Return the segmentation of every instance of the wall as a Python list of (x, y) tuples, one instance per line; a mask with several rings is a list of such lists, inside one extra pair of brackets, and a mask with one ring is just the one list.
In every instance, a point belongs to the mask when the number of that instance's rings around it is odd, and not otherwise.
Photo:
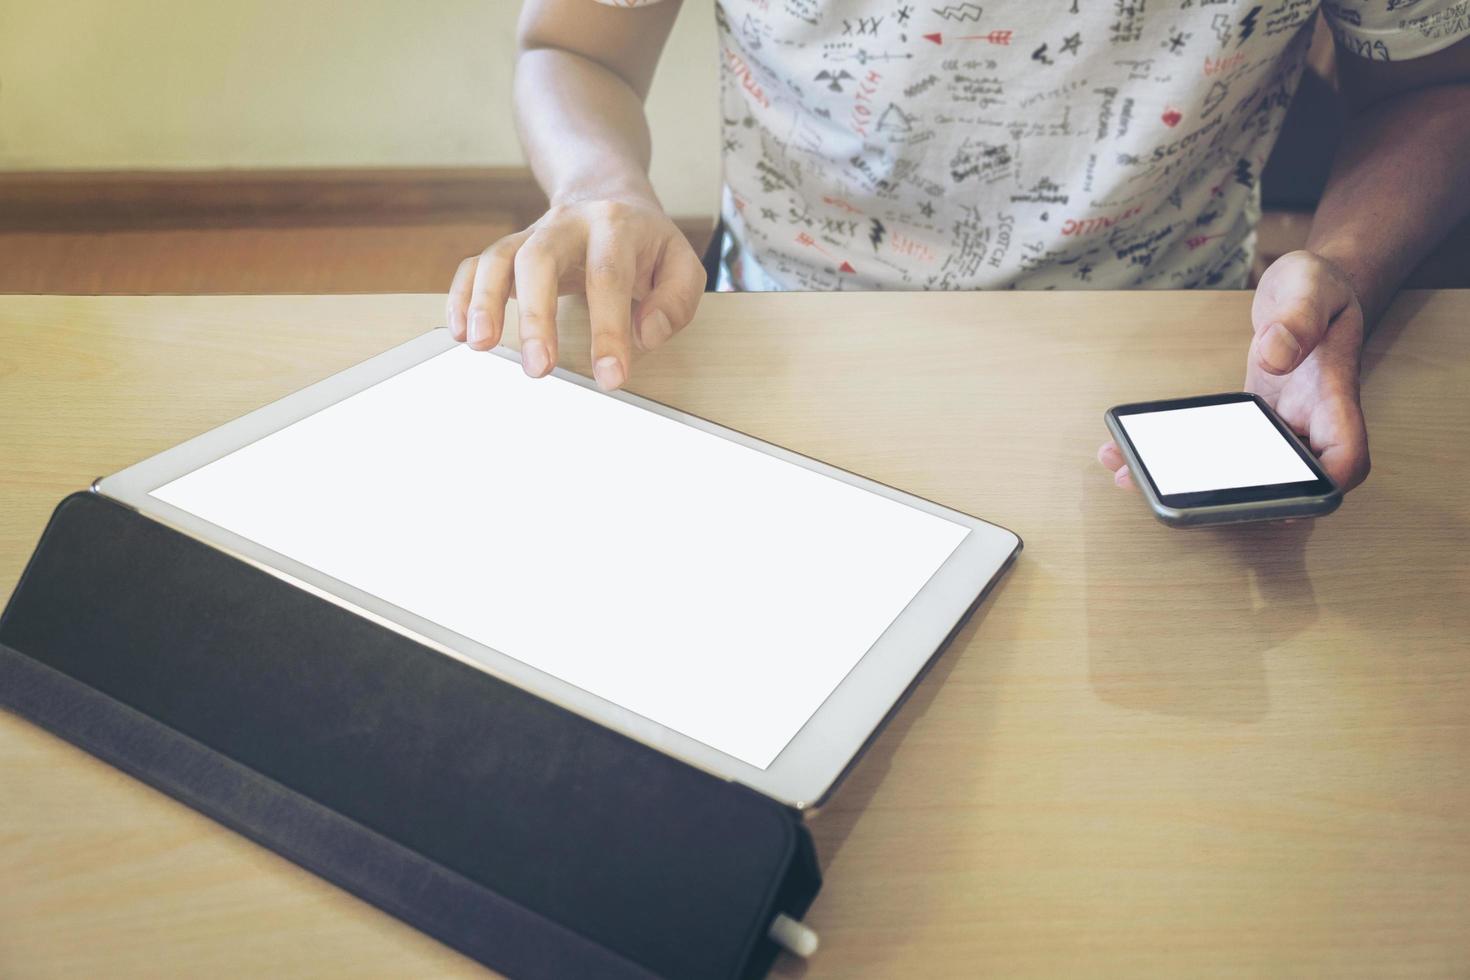
[[(508, 113), (517, 0), (351, 0), (0, 0), (0, 170), (94, 169), (98, 170), (333, 167), (514, 166), (524, 163)], [(683, 215), (713, 214), (718, 200), (718, 127), (713, 2), (694, 0), (684, 5), (648, 103), (655, 144), (653, 179), (670, 212)]]

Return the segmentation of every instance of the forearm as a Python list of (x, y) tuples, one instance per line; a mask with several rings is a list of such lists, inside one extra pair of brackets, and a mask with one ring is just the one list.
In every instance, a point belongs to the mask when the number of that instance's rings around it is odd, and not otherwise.
[(514, 99), (518, 131), (534, 175), (554, 205), (598, 198), (634, 198), (657, 203), (648, 175), (652, 143), (641, 98), (621, 76), (585, 56), (553, 48), (535, 48), (521, 52), (516, 64)]
[(1307, 249), (1332, 261), (1348, 275), (1360, 301), (1370, 330), (1406, 277), (1455, 224), (1470, 214), (1470, 83), (1421, 88), (1386, 100), (1351, 118), (1310, 231)]

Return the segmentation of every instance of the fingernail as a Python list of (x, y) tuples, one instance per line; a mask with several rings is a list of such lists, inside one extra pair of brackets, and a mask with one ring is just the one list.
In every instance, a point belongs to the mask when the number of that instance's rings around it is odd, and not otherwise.
[(550, 366), (549, 354), (545, 344), (540, 339), (530, 339), (524, 342), (521, 349), (523, 368), (530, 377), (540, 377), (546, 374)]
[(673, 329), (666, 315), (660, 310), (655, 310), (643, 319), (639, 325), (639, 335), (641, 344), (647, 349), (655, 348), (669, 339), (673, 333)]
[(625, 375), (621, 362), (614, 356), (605, 356), (597, 361), (594, 367), (594, 376), (599, 385), (605, 390), (611, 391), (619, 387), (625, 381)]
[(468, 338), (471, 343), (480, 342), (488, 337), (488, 317), (486, 311), (479, 309), (471, 310), (468, 326)]
[(1293, 369), (1301, 352), (1300, 346), (1289, 330), (1282, 324), (1278, 322), (1269, 326), (1262, 340), (1261, 352), (1263, 360), (1274, 370), (1280, 373), (1285, 373)]

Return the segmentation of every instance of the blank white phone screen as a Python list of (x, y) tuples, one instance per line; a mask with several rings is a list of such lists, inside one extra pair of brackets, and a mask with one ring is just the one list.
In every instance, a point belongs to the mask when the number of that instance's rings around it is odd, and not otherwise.
[(509, 359), (455, 347), (152, 491), (154, 497), (761, 769), (766, 768), (970, 532), (963, 526), (558, 378), (531, 380)]
[(1161, 495), (1219, 490), (1316, 480), (1316, 476), (1254, 401), (1237, 402), (1117, 416)]

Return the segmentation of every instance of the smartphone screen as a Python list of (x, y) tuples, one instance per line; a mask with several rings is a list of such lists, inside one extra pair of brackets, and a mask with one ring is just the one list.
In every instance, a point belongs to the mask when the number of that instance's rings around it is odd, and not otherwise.
[(1251, 400), (1120, 416), (1120, 421), (1147, 469), (1161, 495), (1311, 481), (1317, 476), (1276, 428), (1271, 419)]
[(1284, 423), (1261, 402), (1249, 394), (1241, 393), (1123, 406), (1113, 411), (1144, 472), (1158, 496), (1172, 506), (1199, 506), (1328, 493), (1333, 486), (1315, 459), (1288, 435)]

